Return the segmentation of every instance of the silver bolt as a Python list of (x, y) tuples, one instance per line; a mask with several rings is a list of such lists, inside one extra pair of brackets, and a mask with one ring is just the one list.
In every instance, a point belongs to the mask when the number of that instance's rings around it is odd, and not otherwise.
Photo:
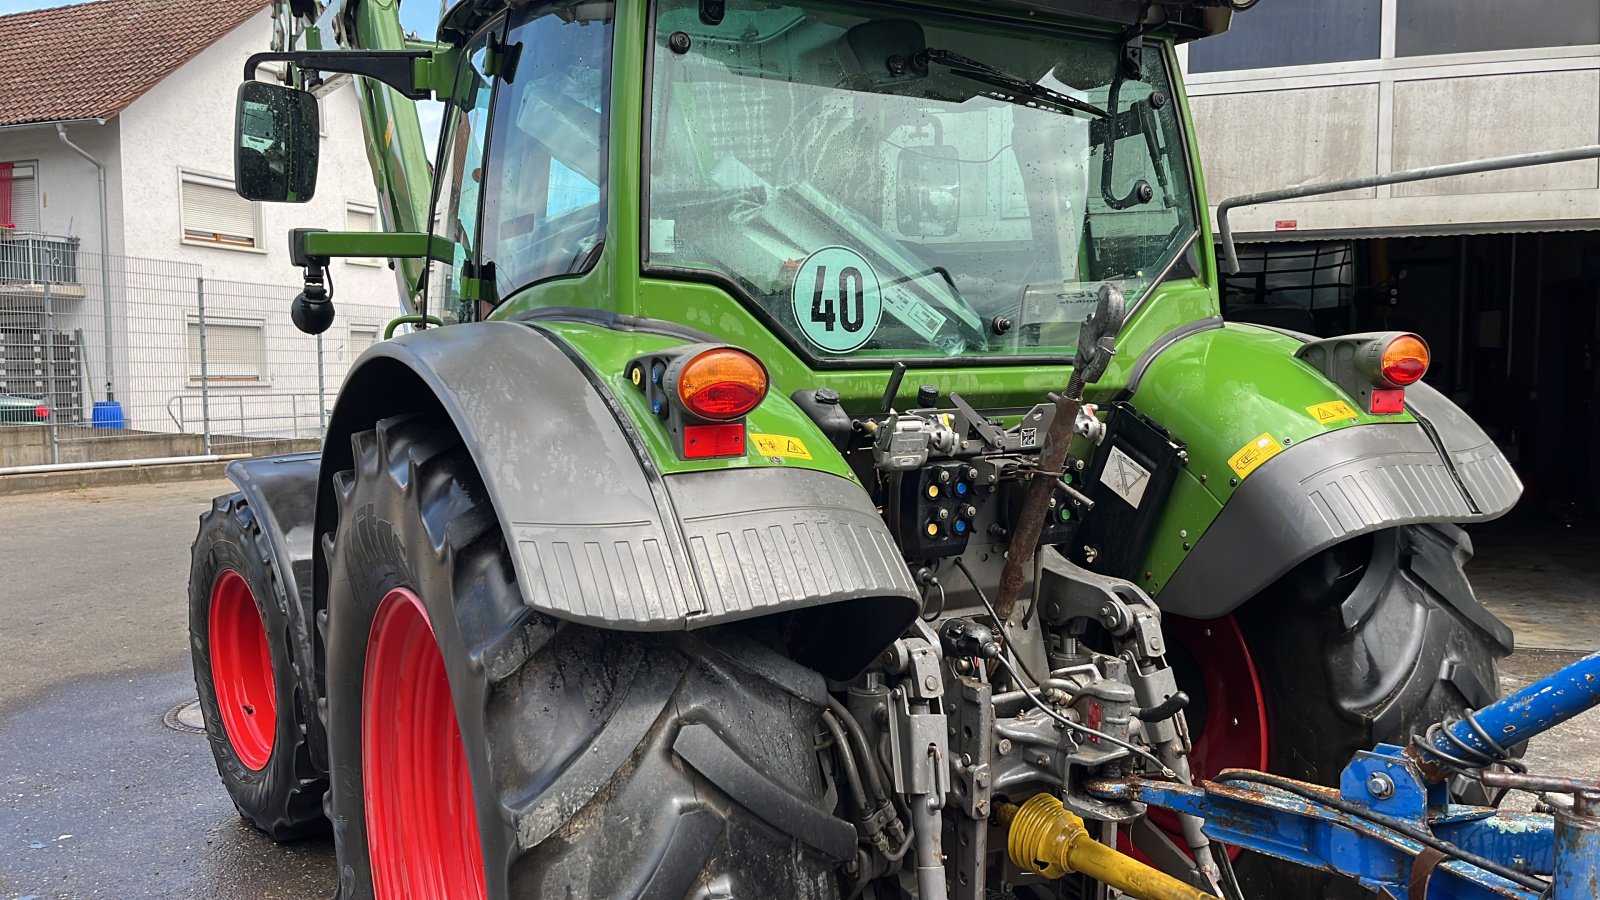
[(1049, 754), (1045, 753), (1040, 753), (1035, 757), (1035, 761), (1038, 765), (1045, 766), (1049, 765), (1051, 760)]
[(1012, 742), (1008, 739), (1003, 738), (996, 743), (995, 751), (998, 755), (1003, 756), (1009, 755), (1012, 749)]
[(1096, 560), (1098, 556), (1098, 549), (1092, 546), (1084, 546), (1084, 556), (1087, 563), (1093, 564)]
[(932, 691), (937, 690), (938, 686), (938, 680), (936, 676), (930, 675), (925, 678), (924, 685), (925, 689)]
[(1180, 538), (1188, 538), (1188, 533), (1186, 529), (1180, 529)]
[(1369, 775), (1366, 785), (1369, 792), (1373, 797), (1379, 800), (1386, 800), (1393, 796), (1395, 791), (1395, 785), (1391, 778), (1382, 772), (1374, 772)]

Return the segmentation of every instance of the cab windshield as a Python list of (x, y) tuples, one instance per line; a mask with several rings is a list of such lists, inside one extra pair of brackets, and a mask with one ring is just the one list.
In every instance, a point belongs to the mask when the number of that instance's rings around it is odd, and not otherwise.
[(701, 275), (722, 283), (814, 357), (955, 356), (965, 354), (1053, 354), (1068, 351), (1102, 283), (1114, 283), (1134, 300), (1169, 269), (1197, 230), (1192, 187), (1165, 56), (1157, 44), (1145, 49), (1137, 72), (1124, 67), (1115, 40), (859, 4), (728, 0), (722, 20), (708, 25), (696, 0), (663, 0), (657, 12), (648, 184), (647, 267), (658, 272)]

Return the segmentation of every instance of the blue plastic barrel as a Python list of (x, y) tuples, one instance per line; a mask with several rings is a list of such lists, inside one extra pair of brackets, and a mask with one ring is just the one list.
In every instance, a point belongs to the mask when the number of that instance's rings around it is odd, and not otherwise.
[(122, 407), (119, 401), (94, 401), (91, 420), (93, 428), (121, 429), (125, 428), (125, 421)]

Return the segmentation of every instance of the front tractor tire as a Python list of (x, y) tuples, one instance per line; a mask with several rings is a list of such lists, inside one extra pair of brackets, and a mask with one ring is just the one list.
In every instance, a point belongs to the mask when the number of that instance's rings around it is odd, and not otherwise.
[[(1462, 569), (1472, 552), (1464, 531), (1449, 525), (1415, 525), (1383, 531), (1333, 547), (1297, 567), (1236, 613), (1256, 669), (1265, 703), (1268, 767), (1271, 772), (1318, 784), (1338, 786), (1340, 774), (1356, 752), (1383, 743), (1403, 745), (1432, 724), (1498, 699), (1498, 660), (1510, 652), (1509, 633), (1472, 596)], [(1265, 858), (1245, 856), (1237, 869), (1248, 896), (1273, 897), (1370, 898), (1354, 881)], [(1451, 785), (1457, 798), (1470, 803), (1486, 802), (1480, 787), (1460, 779)]]
[(387, 419), (352, 438), (355, 469), (334, 475), (337, 530), (321, 537), (320, 560), (328, 566), (328, 606), (324, 622), (332, 815), (343, 900), (599, 897), (838, 897), (835, 867), (855, 853), (854, 829), (829, 814), (814, 739), (826, 696), (824, 679), (737, 629), (712, 629), (693, 636), (624, 634), (560, 622), (523, 605), (504, 538), (472, 459), (446, 419), (415, 415)]
[(306, 730), (308, 704), (300, 691), (287, 597), (274, 573), (272, 552), (250, 505), (240, 493), (217, 498), (203, 517), (193, 546), (189, 600), (191, 654), (197, 690), (209, 741), (221, 779), (242, 818), (275, 840), (286, 841), (327, 830), (321, 804), (327, 783), (311, 761)]

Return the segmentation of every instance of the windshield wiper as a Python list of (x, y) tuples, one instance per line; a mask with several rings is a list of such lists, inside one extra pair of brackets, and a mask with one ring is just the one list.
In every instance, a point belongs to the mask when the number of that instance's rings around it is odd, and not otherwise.
[(928, 48), (917, 55), (918, 61), (924, 64), (938, 64), (954, 74), (992, 87), (1010, 94), (989, 94), (994, 98), (1020, 105), (1033, 106), (1067, 114), (1076, 113), (1101, 119), (1110, 118), (1106, 111), (1092, 104), (1027, 80), (985, 63), (942, 49)]

